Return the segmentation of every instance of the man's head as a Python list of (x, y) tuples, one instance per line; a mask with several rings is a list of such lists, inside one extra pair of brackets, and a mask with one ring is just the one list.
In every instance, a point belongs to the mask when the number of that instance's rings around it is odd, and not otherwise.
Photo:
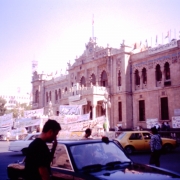
[(91, 135), (91, 129), (89, 128), (85, 130), (85, 136), (88, 137)]
[(151, 128), (152, 135), (153, 134), (158, 134), (158, 131), (155, 126)]
[(57, 134), (58, 134), (61, 129), (61, 127), (59, 123), (57, 121), (49, 119), (44, 125), (43, 130), (42, 128), (42, 133), (45, 134), (46, 134), (46, 140), (47, 142), (51, 142), (56, 139)]

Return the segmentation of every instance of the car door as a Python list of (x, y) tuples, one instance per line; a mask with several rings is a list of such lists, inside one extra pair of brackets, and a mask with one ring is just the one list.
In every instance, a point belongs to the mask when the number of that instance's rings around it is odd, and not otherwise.
[(144, 150), (145, 146), (144, 148), (144, 140), (141, 133), (139, 132), (133, 132), (129, 137), (129, 145), (131, 145), (137, 150)]
[(142, 134), (144, 139), (144, 150), (150, 150), (150, 144), (151, 134), (147, 132), (143, 132)]
[(56, 148), (55, 155), (54, 153), (54, 158), (51, 166), (52, 178), (54, 180), (64, 179), (68, 179), (70, 180), (74, 178), (73, 175), (74, 175), (74, 171), (70, 158), (68, 154), (68, 152), (65, 145), (61, 144), (58, 144)]

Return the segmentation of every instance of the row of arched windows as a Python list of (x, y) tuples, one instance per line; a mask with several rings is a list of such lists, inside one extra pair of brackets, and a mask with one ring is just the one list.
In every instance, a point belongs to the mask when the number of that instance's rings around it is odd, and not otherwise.
[[(100, 86), (107, 87), (108, 85), (108, 80), (106, 71), (103, 71), (101, 75), (100, 81), (99, 84)], [(94, 73), (90, 76), (89, 81), (90, 83), (95, 86), (97, 83), (95, 74)], [(80, 86), (83, 87), (83, 86), (86, 87), (87, 86), (85, 77), (83, 75), (80, 80)]]
[[(162, 81), (162, 73), (160, 65), (158, 65), (160, 64), (156, 65), (155, 75), (156, 81)], [(170, 69), (169, 64), (167, 61), (164, 66), (164, 73), (165, 81), (168, 80), (170, 80)], [(142, 76), (142, 82), (143, 84), (147, 84), (147, 73), (146, 68), (143, 68), (141, 78)], [(135, 85), (140, 85), (140, 75), (138, 70), (136, 70), (135, 73)]]
[[(56, 100), (61, 99), (61, 89), (57, 90), (55, 90), (55, 101), (58, 101)], [(52, 95), (51, 90), (50, 92), (46, 92), (46, 102), (52, 101)], [(67, 88), (66, 87), (66, 89), (67, 89)]]

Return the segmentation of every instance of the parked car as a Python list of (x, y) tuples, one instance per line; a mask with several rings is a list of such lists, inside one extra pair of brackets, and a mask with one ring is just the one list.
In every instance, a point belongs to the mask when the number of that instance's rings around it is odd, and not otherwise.
[[(99, 139), (95, 140), (62, 140), (58, 141), (58, 144), (55, 152), (53, 161), (51, 165), (52, 179), (54, 180), (65, 179), (84, 180), (101, 179), (105, 180), (107, 179), (111, 180), (122, 179), (131, 180), (136, 179), (140, 180), (143, 179), (156, 179), (160, 180), (171, 179), (180, 179), (180, 174), (167, 170), (153, 166), (134, 163), (126, 154), (124, 150), (118, 141), (114, 140), (110, 140), (106, 139), (106, 141)], [(17, 176), (23, 178), (24, 171), (24, 167), (23, 162), (19, 164), (9, 164), (7, 168), (7, 173), (10, 180), (17, 178)]]
[(39, 133), (32, 133), (34, 134), (29, 134), (22, 140), (18, 140), (10, 142), (9, 147), (9, 151), (19, 152), (21, 151), (23, 155), (25, 155), (27, 151), (27, 149), (30, 143), (41, 134)]
[[(135, 151), (150, 151), (150, 145), (151, 133), (147, 131), (124, 131), (116, 138), (120, 143), (126, 151), (128, 154), (132, 154)], [(168, 152), (172, 150), (172, 149), (177, 147), (177, 141), (173, 139), (167, 138), (162, 138), (162, 142), (163, 150), (166, 152)]]

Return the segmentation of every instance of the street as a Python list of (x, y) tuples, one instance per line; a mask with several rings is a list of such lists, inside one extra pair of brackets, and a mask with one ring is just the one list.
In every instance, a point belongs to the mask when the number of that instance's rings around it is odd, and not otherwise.
[[(9, 142), (4, 141), (0, 141), (0, 180), (5, 180), (7, 179), (7, 175), (6, 168), (8, 164), (16, 162), (22, 160), (24, 156), (20, 153), (22, 152), (9, 152), (8, 149)], [(180, 160), (180, 147), (179, 147), (173, 151), (172, 152), (167, 154), (163, 154), (160, 159), (161, 164), (161, 168), (169, 169), (170, 170), (180, 173), (180, 168), (179, 170), (180, 163), (179, 158)], [(141, 163), (148, 164), (149, 161), (150, 153), (144, 152), (145, 153), (140, 152), (142, 153), (136, 153), (132, 155), (130, 155), (130, 157), (133, 161)]]

